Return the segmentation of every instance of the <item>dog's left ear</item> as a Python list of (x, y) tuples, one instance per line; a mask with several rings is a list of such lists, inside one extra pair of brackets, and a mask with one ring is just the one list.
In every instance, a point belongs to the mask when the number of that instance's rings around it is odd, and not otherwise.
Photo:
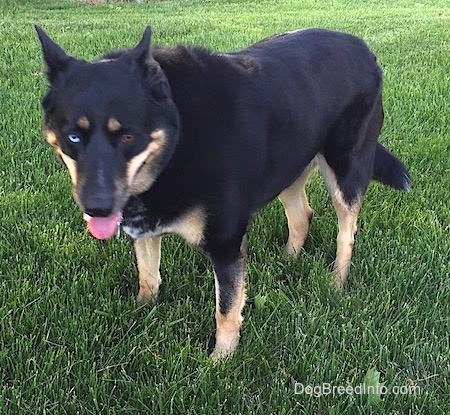
[(36, 25), (35, 24), (35, 28), (42, 46), (42, 50), (44, 59), (47, 66), (47, 77), (51, 83), (56, 77), (57, 73), (64, 70), (67, 66), (69, 62), (72, 58), (67, 55), (61, 47), (52, 40), (40, 26)]
[(144, 32), (141, 40), (135, 48), (130, 50), (121, 57), (131, 64), (131, 67), (138, 71), (143, 77), (149, 81), (148, 85), (150, 94), (149, 96), (152, 101), (159, 103), (170, 97), (170, 88), (164, 73), (159, 64), (153, 57), (150, 50), (150, 44), (152, 31), (150, 26), (147, 26)]
[(127, 57), (132, 61), (136, 62), (138, 66), (145, 72), (147, 71), (147, 63), (149, 59), (150, 55), (150, 44), (152, 31), (150, 26), (147, 26), (142, 37), (142, 38), (136, 47), (132, 49), (127, 53)]

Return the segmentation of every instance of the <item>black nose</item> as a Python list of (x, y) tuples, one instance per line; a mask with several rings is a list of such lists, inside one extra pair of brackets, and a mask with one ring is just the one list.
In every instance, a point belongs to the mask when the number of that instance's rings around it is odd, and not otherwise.
[(89, 207), (87, 208), (86, 208), (84, 213), (85, 213), (92, 217), (107, 217), (111, 215), (112, 211), (113, 210), (109, 208), (93, 207)]
[(96, 195), (92, 195), (88, 197), (83, 201), (84, 213), (85, 213), (92, 217), (105, 217), (110, 216), (113, 212), (113, 208), (114, 202), (113, 198), (109, 194), (105, 195), (98, 194)]

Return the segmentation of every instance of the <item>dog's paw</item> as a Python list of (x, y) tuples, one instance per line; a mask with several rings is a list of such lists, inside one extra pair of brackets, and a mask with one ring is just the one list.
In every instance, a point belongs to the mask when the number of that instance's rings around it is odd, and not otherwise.
[(210, 359), (215, 363), (222, 361), (223, 361), (232, 357), (235, 351), (235, 350), (230, 351), (226, 350), (219, 350), (215, 348), (213, 352), (210, 355)]
[(225, 341), (217, 341), (214, 349), (210, 356), (213, 361), (216, 362), (232, 357), (236, 350), (239, 342), (239, 337)]
[(148, 288), (145, 288), (145, 289), (141, 287), (138, 294), (136, 299), (138, 303), (143, 304), (147, 304), (155, 302), (157, 298), (158, 294), (158, 290), (152, 290)]

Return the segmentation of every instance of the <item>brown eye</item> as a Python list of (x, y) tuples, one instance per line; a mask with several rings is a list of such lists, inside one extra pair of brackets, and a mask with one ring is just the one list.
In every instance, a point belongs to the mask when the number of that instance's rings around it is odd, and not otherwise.
[(134, 136), (129, 134), (124, 134), (122, 137), (122, 141), (125, 143), (130, 143), (134, 141)]

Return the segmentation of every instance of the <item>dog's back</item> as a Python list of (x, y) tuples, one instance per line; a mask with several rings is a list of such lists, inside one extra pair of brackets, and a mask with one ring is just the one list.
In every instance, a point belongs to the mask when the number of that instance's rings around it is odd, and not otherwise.
[[(227, 184), (236, 180), (236, 186), (244, 186), (241, 201), (249, 195), (249, 208), (254, 212), (294, 181), (317, 153), (323, 151), (331, 139), (339, 140), (330, 136), (331, 129), (348, 108), (367, 95), (372, 95), (374, 103), (381, 93), (382, 75), (374, 56), (362, 40), (349, 35), (317, 29), (309, 29), (271, 37), (239, 52), (216, 56), (203, 50), (182, 48), (154, 50), (154, 56), (163, 69), (172, 87), (172, 95), (181, 116), (184, 140), (175, 155), (189, 164), (195, 164), (200, 179), (205, 173), (214, 174), (218, 166), (227, 173)], [(249, 186), (264, 190), (255, 197), (250, 197), (248, 190)], [(201, 154), (204, 147), (211, 148), (207, 161)], [(192, 163), (198, 157), (198, 163)]]

